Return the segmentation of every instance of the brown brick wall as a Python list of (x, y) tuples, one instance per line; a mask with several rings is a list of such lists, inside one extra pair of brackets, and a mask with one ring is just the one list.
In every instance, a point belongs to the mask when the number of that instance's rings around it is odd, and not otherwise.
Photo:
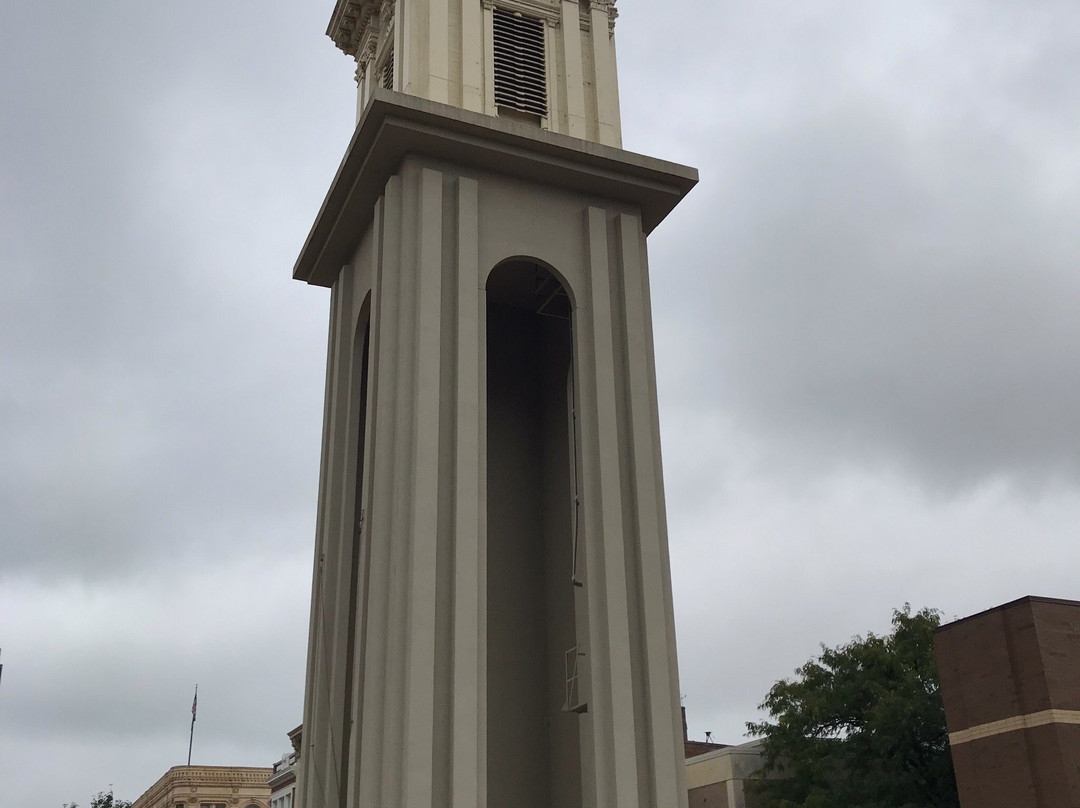
[(962, 808), (1080, 808), (1080, 725), (1063, 725), (1059, 724), (1006, 733), (957, 745), (952, 750)]
[[(1034, 598), (1027, 598), (943, 627), (934, 639), (949, 732), (953, 733), (992, 722), (1054, 709), (1080, 710), (1080, 603)], [(952, 751), (962, 808), (1080, 808), (1080, 725), (1059, 723), (1012, 731), (953, 745)]]
[(1073, 806), (1080, 806), (1080, 725), (1067, 725), (1059, 724), (1054, 727), (1057, 734), (1064, 775), (1067, 788), (1066, 805)]
[(961, 806), (965, 808), (1037, 808), (1036, 795), (1028, 758), (1026, 741), (1022, 732), (1016, 732), (952, 746), (952, 753)]
[(1031, 692), (1039, 683), (1030, 681), (1030, 673), (1040, 671), (1038, 648), (1030, 606), (1025, 603), (1015, 609), (1016, 614), (998, 610), (944, 627), (935, 637), (935, 649), (949, 729), (953, 732), (1026, 713), (1033, 704), (1043, 704), (1035, 709), (1047, 709), (1048, 701), (1043, 684), (1042, 698), (1032, 697)]
[(1036, 627), (1042, 652), (1046, 683), (1050, 702), (1054, 708), (1068, 710), (1080, 710), (1080, 606), (1056, 603), (1038, 603), (1035, 612)]
[(708, 752), (726, 748), (730, 745), (699, 741), (684, 740), (684, 757), (689, 758), (704, 754)]

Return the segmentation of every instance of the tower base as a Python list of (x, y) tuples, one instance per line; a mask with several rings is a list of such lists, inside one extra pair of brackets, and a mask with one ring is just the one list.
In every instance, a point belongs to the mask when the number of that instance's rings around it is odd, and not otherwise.
[(368, 105), (294, 270), (295, 278), (332, 289), (327, 397), (300, 784), (304, 808), (329, 806), (591, 808), (667, 808), (687, 805), (653, 357), (645, 238), (697, 181), (692, 169), (379, 89)]

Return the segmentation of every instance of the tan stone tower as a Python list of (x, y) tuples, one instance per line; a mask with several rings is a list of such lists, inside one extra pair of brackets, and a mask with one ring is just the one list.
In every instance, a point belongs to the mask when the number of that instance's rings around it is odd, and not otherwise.
[(695, 170), (622, 151), (614, 45), (615, 0), (339, 0), (327, 33), (356, 61), (360, 112), (355, 133), (296, 265), (295, 278), (332, 289), (326, 405), (300, 780), (302, 808), (665, 808), (686, 806), (674, 631), (660, 454), (645, 239), (697, 181)]

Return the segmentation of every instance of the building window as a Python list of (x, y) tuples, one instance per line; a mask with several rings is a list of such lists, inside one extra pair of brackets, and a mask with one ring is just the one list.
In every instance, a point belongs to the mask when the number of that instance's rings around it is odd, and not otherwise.
[(493, 11), (494, 51), (494, 84), (496, 105), (544, 117), (548, 113), (547, 90), (547, 72), (545, 42), (545, 26), (542, 20), (496, 7)]
[(395, 62), (393, 49), (389, 49), (380, 67), (377, 72), (377, 80), (381, 88), (388, 90), (394, 90), (394, 80)]

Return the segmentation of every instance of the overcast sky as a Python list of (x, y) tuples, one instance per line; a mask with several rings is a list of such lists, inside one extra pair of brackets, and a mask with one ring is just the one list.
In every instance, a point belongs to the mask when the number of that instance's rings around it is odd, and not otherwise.
[[(738, 743), (767, 689), (818, 650), (887, 627), (894, 606), (938, 607), (951, 619), (1031, 593), (1077, 599), (1080, 548), (1080, 5), (1073, 0), (908, 0), (901, 2), (623, 0), (617, 32), (626, 148), (698, 166), (703, 181), (650, 240), (664, 456), (682, 684), (692, 734)], [(132, 800), (186, 755), (193, 684), (201, 685), (193, 763), (271, 765), (301, 718), (329, 294), (290, 280), (291, 267), (352, 132), (355, 99), (350, 62), (323, 36), (331, 0), (173, 3), (0, 1), (0, 638), (0, 773), (7, 805), (52, 808), (109, 788)]]

